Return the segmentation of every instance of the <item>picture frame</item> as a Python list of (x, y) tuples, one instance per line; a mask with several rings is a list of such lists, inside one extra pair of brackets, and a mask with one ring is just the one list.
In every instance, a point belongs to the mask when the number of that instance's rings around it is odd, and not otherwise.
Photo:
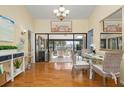
[(70, 21), (51, 21), (51, 32), (72, 32), (72, 22)]
[(15, 22), (11, 19), (5, 16), (0, 15), (0, 42), (14, 42), (15, 37), (16, 33), (15, 26)]
[(122, 22), (119, 20), (107, 20), (103, 21), (103, 32), (122, 32)]

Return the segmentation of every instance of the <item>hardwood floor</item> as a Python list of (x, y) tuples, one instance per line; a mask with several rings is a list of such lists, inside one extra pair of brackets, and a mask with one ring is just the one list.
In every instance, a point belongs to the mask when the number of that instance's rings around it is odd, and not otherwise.
[[(75, 73), (77, 74), (72, 74), (71, 70), (72, 66), (72, 63), (48, 63), (42, 62), (44, 63), (38, 63), (32, 64), (32, 68), (29, 70), (28, 70), (24, 73), (23, 73), (16, 77), (14, 82), (11, 82), (11, 81), (4, 85), (4, 87), (99, 87), (103, 86), (102, 79), (103, 78), (98, 75), (95, 75), (95, 76), (94, 80), (89, 80), (87, 74), (87, 72), (85, 72), (79, 71)], [(108, 79), (107, 81), (107, 85), (105, 86), (112, 86), (110, 87), (117, 86), (113, 83), (115, 82), (111, 79)]]

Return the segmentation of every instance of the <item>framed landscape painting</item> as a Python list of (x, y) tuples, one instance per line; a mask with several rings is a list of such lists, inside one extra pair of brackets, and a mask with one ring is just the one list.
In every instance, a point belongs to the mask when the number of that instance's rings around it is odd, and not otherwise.
[(103, 22), (103, 31), (106, 32), (122, 32), (122, 22), (119, 20), (107, 20)]
[(63, 22), (59, 21), (52, 21), (51, 24), (51, 32), (72, 32), (72, 22), (70, 21), (61, 21)]
[(13, 42), (14, 40), (16, 31), (15, 30), (15, 22), (12, 20), (4, 16), (0, 15), (0, 42)]

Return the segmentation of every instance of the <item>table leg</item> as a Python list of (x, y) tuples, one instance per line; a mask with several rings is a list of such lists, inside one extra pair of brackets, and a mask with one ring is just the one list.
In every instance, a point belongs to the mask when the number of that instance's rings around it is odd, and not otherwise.
[(92, 79), (93, 72), (92, 71), (92, 59), (89, 60), (90, 67), (89, 78), (90, 79)]

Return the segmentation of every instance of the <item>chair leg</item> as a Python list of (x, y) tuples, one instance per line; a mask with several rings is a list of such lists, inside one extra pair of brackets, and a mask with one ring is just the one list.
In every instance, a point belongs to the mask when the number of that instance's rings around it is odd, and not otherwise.
[(95, 71), (92, 71), (92, 79), (96, 78), (95, 77)]
[(120, 79), (121, 78), (117, 77), (117, 86), (120, 86)]
[(72, 67), (72, 71), (71, 72), (72, 78), (74, 78), (75, 74), (74, 70), (75, 72), (74, 67)]
[(103, 86), (106, 86), (106, 77), (103, 77)]
[(87, 75), (89, 79), (89, 69), (87, 69)]
[(72, 67), (72, 71), (71, 71), (73, 75), (74, 71), (74, 67)]

